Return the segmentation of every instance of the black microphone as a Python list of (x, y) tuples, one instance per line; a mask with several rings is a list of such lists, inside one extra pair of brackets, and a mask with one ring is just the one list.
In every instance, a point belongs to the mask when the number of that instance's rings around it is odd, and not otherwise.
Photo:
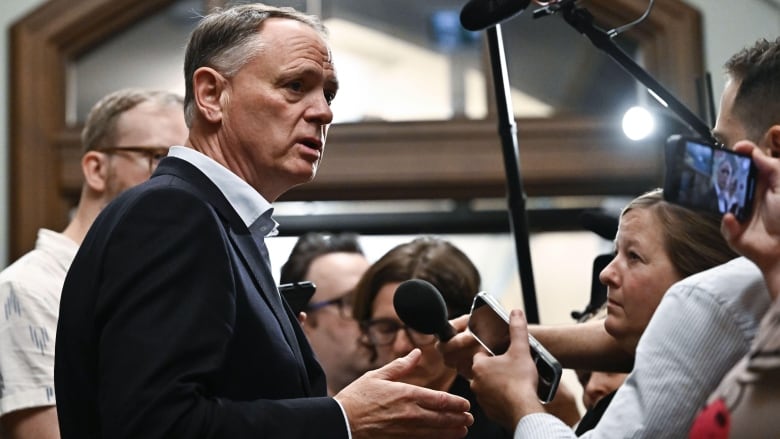
[(409, 327), (421, 333), (428, 334), (436, 334), (441, 342), (445, 342), (452, 338), (456, 333), (455, 329), (448, 323), (448, 314), (445, 302), (441, 294), (435, 286), (425, 280), (417, 279), (411, 279), (401, 283), (396, 290), (393, 300), (395, 310), (402, 321)]
[(520, 13), (529, 5), (530, 0), (471, 0), (462, 8), (460, 16), (461, 25), (466, 29), (472, 31), (479, 31), (491, 27)]

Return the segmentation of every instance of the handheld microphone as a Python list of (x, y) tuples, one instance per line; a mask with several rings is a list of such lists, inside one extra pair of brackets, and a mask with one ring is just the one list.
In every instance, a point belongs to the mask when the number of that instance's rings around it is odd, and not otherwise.
[(461, 25), (466, 29), (472, 31), (479, 31), (491, 27), (520, 13), (529, 5), (530, 0), (471, 0), (462, 8), (460, 16)]
[(400, 319), (409, 327), (421, 333), (428, 334), (436, 334), (441, 342), (445, 342), (452, 338), (456, 333), (455, 329), (449, 324), (446, 305), (441, 294), (435, 286), (425, 280), (417, 279), (411, 279), (401, 283), (396, 290), (393, 300), (394, 307)]

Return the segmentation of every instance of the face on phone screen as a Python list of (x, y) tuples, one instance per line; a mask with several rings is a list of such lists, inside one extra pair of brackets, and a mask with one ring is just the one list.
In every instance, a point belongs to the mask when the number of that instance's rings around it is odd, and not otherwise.
[(664, 187), (665, 196), (668, 201), (692, 208), (720, 214), (732, 213), (741, 221), (749, 216), (755, 185), (755, 170), (750, 157), (742, 155), (693, 140), (674, 136), (675, 139), (670, 138), (667, 148), (667, 176)]

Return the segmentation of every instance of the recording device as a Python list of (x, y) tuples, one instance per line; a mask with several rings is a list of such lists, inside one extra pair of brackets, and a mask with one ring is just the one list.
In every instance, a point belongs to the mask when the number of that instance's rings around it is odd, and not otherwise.
[(719, 214), (733, 213), (739, 221), (744, 221), (750, 216), (756, 187), (757, 171), (750, 156), (724, 149), (700, 139), (677, 135), (668, 138), (666, 145), (666, 173), (664, 183), (664, 196), (667, 201), (693, 209)]
[[(474, 299), (468, 325), (469, 330), (488, 352), (493, 355), (501, 355), (509, 348), (510, 340), (508, 317), (502, 307), (492, 296), (485, 292), (479, 292)], [(555, 395), (562, 373), (562, 367), (555, 357), (550, 354), (534, 337), (529, 334), (529, 342), (532, 359), (536, 365), (538, 376), (537, 394), (541, 402), (546, 403), (552, 400)]]
[(460, 16), (461, 25), (466, 29), (472, 31), (479, 31), (491, 27), (520, 13), (529, 5), (530, 0), (471, 0), (462, 8)]
[(283, 284), (278, 287), (282, 297), (284, 297), (294, 314), (296, 315), (304, 311), (309, 301), (316, 291), (316, 287), (314, 283), (307, 281), (299, 282)]
[(424, 280), (418, 279), (411, 279), (401, 283), (396, 290), (393, 300), (395, 310), (401, 320), (408, 326), (421, 333), (428, 334), (436, 334), (440, 341), (446, 342), (454, 336), (457, 331), (448, 323), (448, 314), (446, 304), (441, 294), (436, 287)]

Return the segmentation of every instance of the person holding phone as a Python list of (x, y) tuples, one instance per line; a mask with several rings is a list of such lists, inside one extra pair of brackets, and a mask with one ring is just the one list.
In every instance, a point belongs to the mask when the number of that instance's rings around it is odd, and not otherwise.
[[(607, 287), (607, 314), (602, 326), (616, 341), (622, 350), (634, 355), (640, 338), (667, 289), (676, 282), (690, 275), (724, 263), (737, 256), (720, 234), (720, 216), (712, 213), (698, 212), (665, 201), (661, 190), (657, 189), (639, 196), (627, 205), (621, 213), (615, 244), (615, 257), (600, 273), (600, 279)], [(545, 411), (536, 394), (537, 373), (527, 374), (527, 367), (535, 365), (528, 353), (529, 341), (512, 339), (507, 354), (490, 357), (481, 352), (475, 353), (471, 365), (472, 388), (488, 415), (509, 429), (515, 428), (520, 437), (535, 437), (536, 416), (544, 416)], [(471, 334), (464, 332), (453, 338), (454, 344), (440, 343), (440, 348), (451, 362), (450, 350), (468, 343)], [(553, 431), (574, 437), (574, 432), (559, 421)], [(515, 316), (513, 326), (523, 326), (523, 321)], [(534, 394), (524, 392), (533, 383)]]
[[(619, 371), (633, 370), (596, 427), (587, 437), (628, 437), (637, 438), (682, 437), (689, 432), (692, 419), (727, 372), (748, 352), (749, 342), (755, 336), (761, 319), (769, 306), (767, 287), (760, 271), (751, 261), (741, 257), (676, 283), (664, 296), (638, 345), (635, 357), (627, 355), (599, 322), (554, 327), (533, 326), (528, 329), (565, 367)], [(773, 40), (761, 39), (733, 55), (724, 65), (728, 78), (720, 103), (720, 108), (713, 134), (719, 142), (731, 148), (741, 139), (748, 139), (769, 155), (780, 155), (780, 83), (780, 37)], [(446, 348), (455, 363), (468, 370), (476, 344), (461, 338), (463, 344)], [(538, 427), (545, 437), (570, 437), (571, 433), (550, 421)], [(659, 369), (674, 373), (658, 373)]]
[(456, 370), (446, 366), (441, 355), (435, 348), (436, 336), (418, 332), (406, 326), (395, 311), (393, 299), (397, 288), (402, 282), (412, 279), (420, 279), (428, 282), (441, 292), (450, 318), (468, 314), (474, 297), (480, 289), (481, 278), (479, 272), (467, 255), (448, 241), (434, 237), (421, 237), (394, 247), (374, 263), (363, 276), (357, 285), (354, 306), (354, 316), (360, 323), (364, 333), (363, 342), (371, 349), (377, 365), (381, 366), (406, 355), (416, 347), (422, 351), (422, 359), (416, 368), (405, 377), (404, 381), (433, 389), (440, 390), (464, 397), (470, 401), (474, 422), (467, 437), (491, 439), (512, 437), (511, 430), (505, 429), (486, 417), (469, 388), (469, 382), (457, 375)]
[[(707, 405), (695, 419), (691, 429), (690, 438), (697, 439), (727, 437), (762, 437), (780, 433), (780, 419), (777, 415), (780, 404), (780, 314), (780, 160), (769, 157), (751, 142), (741, 142), (734, 147), (739, 152), (750, 153), (759, 171), (759, 179), (754, 211), (748, 221), (740, 222), (732, 215), (726, 215), (723, 219), (722, 230), (730, 245), (758, 266), (768, 287), (772, 302), (748, 353), (727, 375), (710, 397)], [(773, 129), (774, 135), (780, 136), (780, 125)]]

